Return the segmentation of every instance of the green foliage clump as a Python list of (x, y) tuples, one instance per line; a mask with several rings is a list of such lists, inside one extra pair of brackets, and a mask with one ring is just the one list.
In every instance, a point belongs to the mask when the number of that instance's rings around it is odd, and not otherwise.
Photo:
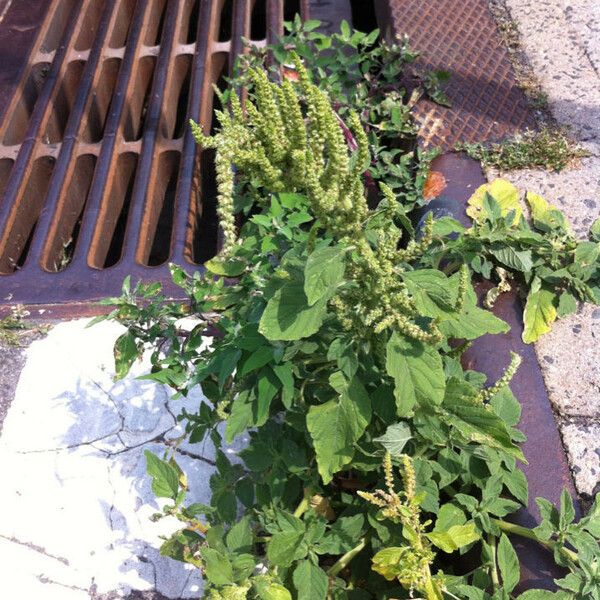
[(505, 171), (523, 169), (532, 169), (539, 168), (556, 171), (560, 171), (566, 168), (578, 159), (590, 154), (571, 140), (565, 131), (555, 128), (545, 127), (538, 131), (528, 131), (498, 143), (487, 144), (477, 143), (458, 144), (457, 149), (465, 151), (471, 157), (482, 162), (485, 167), (491, 167)]
[[(477, 191), (468, 209), (476, 222), (467, 230), (451, 219), (428, 220), (418, 235), (407, 218), (419, 198), (399, 201), (394, 188), (381, 181), (375, 208), (369, 208), (365, 189), (366, 171), (371, 169), (369, 136), (359, 114), (346, 111), (347, 127), (328, 93), (313, 81), (298, 56), (291, 55), (298, 81), (275, 82), (257, 67), (249, 70), (249, 94), (244, 106), (233, 90), (229, 94), (230, 112), (219, 113), (221, 129), (209, 139), (193, 126), (200, 145), (216, 148), (220, 211), (225, 237), (224, 251), (191, 276), (173, 264), (173, 280), (189, 295), (189, 304), (165, 303), (158, 285), (138, 284), (132, 292), (128, 280), (111, 316), (128, 326), (114, 348), (118, 376), (123, 376), (146, 345), (153, 347), (151, 379), (168, 384), (183, 395), (199, 385), (207, 399), (195, 413), (182, 413), (190, 444), (211, 441), (217, 454), (210, 505), (187, 502), (187, 482), (172, 456), (146, 455), (155, 494), (170, 500), (156, 518), (173, 514), (183, 527), (163, 543), (161, 553), (201, 568), (205, 581), (205, 598), (263, 600), (467, 599), (472, 600), (581, 600), (600, 597), (600, 502), (577, 524), (571, 498), (565, 493), (558, 508), (539, 498), (542, 521), (534, 530), (516, 526), (505, 519), (528, 502), (527, 480), (518, 465), (525, 461), (520, 445), (524, 437), (517, 427), (522, 409), (508, 386), (520, 362), (518, 355), (498, 357), (509, 365), (496, 383), (460, 364), (460, 353), (472, 339), (509, 330), (508, 325), (478, 304), (472, 282), (473, 272), (489, 276), (499, 268), (531, 285), (530, 295), (542, 292), (560, 300), (565, 288), (577, 298), (593, 295), (600, 271), (596, 226), (590, 242), (576, 242), (566, 235), (564, 218), (556, 209), (531, 196), (533, 227), (526, 223), (503, 182)], [(569, 574), (556, 581), (558, 591), (531, 590), (516, 596), (520, 563), (507, 533), (537, 540)], [(242, 433), (250, 439), (235, 462), (228, 457), (227, 447)], [(535, 337), (544, 329), (526, 310), (527, 330)], [(180, 331), (180, 318), (193, 314), (198, 324), (189, 332)], [(469, 573), (460, 567), (460, 557), (468, 552), (474, 559)], [(209, 348), (203, 343), (208, 326), (217, 332)], [(235, 213), (245, 215), (238, 232)]]

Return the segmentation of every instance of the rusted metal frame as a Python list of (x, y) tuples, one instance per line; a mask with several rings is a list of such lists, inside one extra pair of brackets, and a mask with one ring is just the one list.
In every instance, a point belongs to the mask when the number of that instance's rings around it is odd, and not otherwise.
[[(514, 290), (501, 294), (494, 304), (493, 313), (511, 325), (507, 334), (481, 336), (462, 356), (463, 367), (485, 373), (490, 381), (497, 381), (510, 359), (510, 352), (517, 352), (522, 358), (522, 363), (510, 386), (523, 408), (520, 429), (528, 436), (522, 447), (528, 463), (522, 467), (529, 482), (529, 504), (514, 516), (515, 523), (532, 528), (539, 520), (539, 512), (534, 499), (540, 495), (557, 505), (561, 492), (565, 486), (575, 498), (575, 489), (539, 364), (533, 345), (522, 342), (523, 324), (523, 311), (518, 292)], [(487, 182), (479, 163), (462, 154), (453, 153), (440, 156), (432, 162), (431, 171), (443, 174), (446, 186), (440, 196), (429, 203), (426, 209), (438, 214), (449, 214), (468, 227), (472, 224), (465, 213), (466, 202), (478, 187)], [(565, 575), (554, 563), (551, 554), (533, 541), (515, 537), (513, 541), (522, 562), (520, 591), (536, 587), (553, 588), (553, 578)], [(478, 298), (482, 300), (493, 284), (481, 280), (475, 286)]]
[[(19, 213), (25, 209), (19, 201), (19, 195), (25, 191), (28, 181), (28, 173), (35, 158), (34, 153), (41, 129), (50, 110), (49, 101), (55, 91), (56, 86), (60, 84), (59, 75), (62, 71), (68, 51), (74, 42), (72, 32), (76, 25), (82, 6), (82, 0), (78, 5), (78, 9), (73, 11), (67, 23), (61, 43), (57, 49), (45, 83), (35, 105), (27, 130), (25, 138), (22, 142), (7, 185), (5, 191), (3, 202), (0, 206), (0, 271), (9, 272), (8, 263), (9, 257), (6, 256), (8, 246), (12, 243), (13, 227)], [(18, 253), (23, 250), (16, 245), (14, 251)], [(22, 246), (27, 242), (23, 239)]]
[(97, 162), (92, 183), (89, 192), (89, 199), (84, 212), (78, 241), (69, 268), (70, 270), (85, 269), (88, 265), (89, 255), (94, 251), (94, 242), (98, 243), (96, 231), (100, 220), (108, 209), (104, 204), (106, 200), (105, 195), (111, 177), (114, 173), (118, 156), (126, 148), (120, 148), (121, 152), (117, 151), (115, 147), (118, 140), (118, 132), (124, 105), (126, 101), (126, 91), (134, 64), (138, 54), (145, 17), (148, 6), (145, 2), (138, 0), (135, 7), (127, 38), (127, 42), (105, 125), (101, 149)]
[(52, 228), (61, 217), (58, 209), (61, 196), (69, 182), (67, 175), (69, 168), (74, 166), (72, 162), (82, 118), (92, 92), (95, 75), (100, 61), (106, 38), (113, 20), (116, 1), (112, 0), (106, 2), (96, 35), (89, 53), (78, 87), (77, 95), (67, 122), (58, 158), (54, 167), (43, 210), (40, 215), (25, 264), (22, 271), (37, 270), (45, 270), (40, 265), (40, 259), (51, 238), (49, 234)]
[[(198, 210), (202, 211), (200, 193), (200, 179), (203, 175), (200, 171), (199, 153), (189, 127), (186, 127), (183, 140), (183, 146), (175, 204), (172, 237), (172, 260), (178, 264), (193, 263), (193, 253), (194, 220)], [(212, 106), (212, 92), (208, 74), (211, 70), (212, 56), (219, 24), (219, 13), (216, 2), (201, 0), (198, 27), (196, 38), (196, 50), (192, 70), (188, 100), (188, 116), (203, 125), (205, 134), (210, 132), (210, 110)]]
[[(121, 255), (121, 261), (126, 264), (142, 263), (140, 252), (142, 230), (144, 221), (148, 212), (154, 209), (150, 206), (151, 199), (148, 193), (156, 173), (156, 164), (159, 159), (160, 151), (159, 127), (169, 66), (173, 64), (172, 60), (176, 44), (175, 39), (176, 27), (182, 3), (178, 0), (171, 0), (167, 5), (167, 11), (161, 38), (160, 49), (155, 66), (149, 105), (148, 104), (141, 149), (137, 167), (138, 176), (136, 176), (131, 200), (127, 230)], [(178, 144), (174, 147), (179, 151)]]

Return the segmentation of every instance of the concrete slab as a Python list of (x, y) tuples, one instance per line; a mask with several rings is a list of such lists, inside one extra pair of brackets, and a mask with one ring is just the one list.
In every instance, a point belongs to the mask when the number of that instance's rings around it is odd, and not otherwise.
[[(148, 372), (148, 362), (136, 366), (132, 375), (120, 382), (113, 382), (112, 346), (122, 327), (107, 322), (86, 330), (87, 319), (58, 324), (45, 338), (34, 342), (25, 352), (25, 364), (0, 437), (0, 464), (4, 465), (3, 484), (0, 488), (0, 563), (3, 567), (2, 595), (8, 598), (83, 599), (108, 600), (114, 598), (199, 598), (202, 585), (198, 571), (159, 555), (160, 537), (179, 529), (179, 523), (172, 518), (153, 523), (149, 517), (160, 508), (150, 489), (143, 451), (165, 452), (165, 440), (182, 435), (176, 417), (184, 405), (189, 412), (205, 399), (199, 391), (185, 400), (172, 400), (170, 390), (153, 382), (136, 380), (134, 375)], [(190, 500), (209, 503), (208, 479), (213, 471), (211, 444), (186, 445), (176, 458), (190, 479)]]
[[(583, 237), (600, 212), (600, 4), (595, 0), (540, 0), (534, 3), (527, 0), (504, 0), (519, 31), (524, 51), (548, 98), (551, 112), (558, 124), (570, 128), (576, 138), (593, 155), (583, 160), (574, 168), (558, 173), (531, 170), (506, 173), (489, 172), (488, 177), (501, 176), (507, 178), (520, 188), (535, 191), (564, 211), (578, 236)], [(555, 324), (553, 331), (542, 338), (536, 345), (536, 350), (555, 411), (578, 491), (583, 494), (590, 494), (597, 489), (600, 478), (600, 457), (596, 451), (600, 446), (600, 313), (599, 307), (586, 306)]]

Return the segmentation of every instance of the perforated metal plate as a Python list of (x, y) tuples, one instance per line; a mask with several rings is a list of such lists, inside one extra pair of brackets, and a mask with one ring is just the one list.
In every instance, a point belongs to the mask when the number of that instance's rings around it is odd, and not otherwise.
[(503, 43), (486, 0), (377, 0), (377, 9), (387, 35), (408, 35), (411, 47), (421, 53), (416, 65), (421, 72), (442, 70), (449, 72), (450, 78), (444, 89), (451, 103), (449, 109), (427, 100), (420, 101), (414, 112), (421, 125), (420, 137), (423, 146), (452, 149), (457, 142), (470, 142), (498, 140), (523, 129), (535, 127), (535, 120), (523, 92), (518, 86), (506, 47)]

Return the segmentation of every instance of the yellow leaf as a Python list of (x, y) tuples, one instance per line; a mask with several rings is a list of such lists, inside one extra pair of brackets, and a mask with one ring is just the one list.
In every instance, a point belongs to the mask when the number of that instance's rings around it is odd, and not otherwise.
[(518, 222), (522, 214), (522, 210), (519, 200), (519, 192), (516, 187), (506, 180), (501, 179), (497, 179), (489, 183), (484, 184), (478, 188), (468, 201), (469, 206), (466, 212), (473, 219), (478, 222), (482, 222), (485, 217), (483, 203), (486, 193), (491, 195), (500, 206), (502, 216), (506, 216), (511, 211), (515, 210), (514, 224)]
[(529, 343), (537, 341), (540, 336), (550, 331), (552, 323), (556, 320), (557, 312), (554, 303), (555, 294), (543, 288), (536, 292), (530, 292), (528, 296), (524, 312), (524, 329), (522, 338), (525, 343)]
[(543, 229), (554, 229), (558, 227), (562, 227), (568, 231), (570, 230), (570, 226), (567, 220), (561, 211), (555, 206), (547, 202), (544, 198), (537, 194), (528, 191), (526, 195), (526, 200), (531, 212), (531, 217), (534, 223), (537, 227), (544, 226)]

